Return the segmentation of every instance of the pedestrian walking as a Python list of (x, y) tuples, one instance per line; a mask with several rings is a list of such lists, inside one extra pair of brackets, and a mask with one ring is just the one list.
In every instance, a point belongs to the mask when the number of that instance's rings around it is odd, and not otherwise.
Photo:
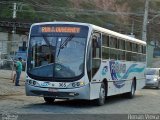
[(19, 80), (21, 75), (22, 69), (22, 59), (23, 58), (19, 57), (17, 62), (16, 63), (16, 77), (15, 86), (21, 86), (19, 84)]

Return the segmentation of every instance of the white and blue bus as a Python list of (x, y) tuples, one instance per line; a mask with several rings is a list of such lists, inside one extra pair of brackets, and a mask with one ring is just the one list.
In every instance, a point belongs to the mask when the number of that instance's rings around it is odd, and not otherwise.
[(146, 42), (97, 26), (91, 24), (74, 22), (45, 22), (43, 23), (36, 23), (31, 26), (29, 37), (27, 62), (26, 91), (26, 96), (40, 96), (44, 97), (44, 100), (49, 103), (54, 101), (56, 99), (77, 99), (94, 100), (98, 105), (102, 105), (105, 103), (106, 97), (118, 94), (123, 94), (131, 99), (134, 95), (136, 90), (144, 87), (145, 83), (145, 79), (144, 72), (146, 64)]

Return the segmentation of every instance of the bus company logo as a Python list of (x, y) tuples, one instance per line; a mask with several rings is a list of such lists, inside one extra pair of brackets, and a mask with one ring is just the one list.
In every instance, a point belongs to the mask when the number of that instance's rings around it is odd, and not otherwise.
[(140, 68), (139, 69), (138, 64), (134, 64), (130, 65), (127, 69), (126, 66), (126, 64), (121, 64), (117, 62), (113, 61), (111, 61), (109, 62), (110, 66), (110, 71), (113, 82), (114, 80), (113, 84), (118, 88), (120, 88), (124, 86), (125, 84), (125, 80), (128, 79), (129, 79), (130, 74), (133, 73), (139, 73), (143, 72), (145, 67), (144, 66)]
[(102, 75), (106, 75), (108, 71), (108, 66), (104, 66), (104, 68), (102, 70)]
[(110, 61), (110, 66), (112, 74), (113, 73), (120, 73), (118, 74), (122, 73), (125, 73), (126, 71), (126, 64), (118, 63), (119, 62)]
[(121, 74), (124, 74), (126, 71), (126, 64), (122, 64), (114, 61), (110, 61), (110, 70), (112, 79), (114, 82), (112, 83), (116, 86), (114, 87), (120, 88), (124, 86), (125, 85), (125, 81), (119, 80), (122, 79)]
[(47, 87), (51, 84), (48, 82), (44, 82), (40, 84), (42, 85), (40, 86), (45, 87)]

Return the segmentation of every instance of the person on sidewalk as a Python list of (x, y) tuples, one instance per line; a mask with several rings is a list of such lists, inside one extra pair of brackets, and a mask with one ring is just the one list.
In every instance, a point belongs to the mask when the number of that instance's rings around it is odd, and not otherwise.
[(19, 80), (21, 75), (22, 69), (22, 59), (23, 58), (19, 57), (17, 62), (16, 63), (16, 77), (15, 86), (21, 86), (19, 84)]

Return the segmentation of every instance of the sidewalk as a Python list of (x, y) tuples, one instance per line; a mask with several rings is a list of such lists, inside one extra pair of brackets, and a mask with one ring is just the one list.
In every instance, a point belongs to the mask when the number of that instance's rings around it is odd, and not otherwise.
[(24, 89), (25, 81), (24, 83), (25, 79), (25, 72), (22, 72), (20, 80), (20, 85), (22, 86), (15, 86), (15, 84), (14, 84), (12, 79), (14, 74), (12, 73), (15, 73), (10, 70), (0, 70), (0, 98), (2, 98), (6, 96), (14, 95), (25, 94), (25, 87)]
[[(4, 79), (8, 79), (12, 80), (15, 73), (15, 71), (9, 70), (1, 70), (0, 68), (0, 79), (3, 78)], [(25, 74), (24, 70), (21, 74), (20, 80), (23, 81), (25, 81)]]

